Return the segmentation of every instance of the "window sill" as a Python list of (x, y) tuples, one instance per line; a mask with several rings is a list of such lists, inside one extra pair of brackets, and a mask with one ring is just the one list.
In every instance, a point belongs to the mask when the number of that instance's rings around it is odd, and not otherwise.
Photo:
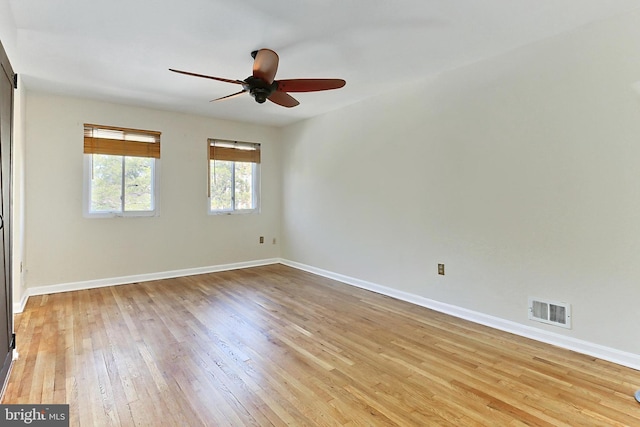
[(158, 217), (160, 213), (156, 212), (139, 212), (131, 213), (133, 212), (125, 213), (116, 213), (112, 212), (98, 213), (89, 213), (85, 212), (83, 216), (89, 219), (96, 219), (119, 218), (141, 218)]
[(242, 215), (259, 214), (260, 212), (259, 210), (255, 209), (253, 210), (247, 210), (225, 211), (208, 211), (208, 215), (213, 216), (234, 215)]

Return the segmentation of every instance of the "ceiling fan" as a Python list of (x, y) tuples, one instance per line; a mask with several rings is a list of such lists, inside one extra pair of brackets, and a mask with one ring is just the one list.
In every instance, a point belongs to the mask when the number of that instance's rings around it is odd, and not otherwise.
[(254, 59), (252, 75), (243, 80), (235, 80), (199, 74), (169, 68), (170, 71), (187, 75), (211, 79), (241, 85), (243, 90), (211, 101), (215, 101), (232, 98), (248, 92), (259, 103), (264, 103), (267, 99), (274, 103), (288, 108), (296, 106), (300, 103), (286, 92), (304, 92), (321, 91), (341, 88), (346, 84), (345, 80), (339, 79), (293, 79), (275, 80), (279, 59), (278, 55), (273, 50), (267, 49), (252, 51), (251, 55)]

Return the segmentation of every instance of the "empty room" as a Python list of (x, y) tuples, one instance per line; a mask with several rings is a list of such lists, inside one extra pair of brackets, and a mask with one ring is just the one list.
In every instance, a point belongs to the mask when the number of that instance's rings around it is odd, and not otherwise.
[(166, 0), (155, 1), (0, 0), (0, 230), (3, 270), (0, 336), (2, 348), (0, 425), (165, 426), (640, 426), (640, 4), (635, 0), (348, 1)]

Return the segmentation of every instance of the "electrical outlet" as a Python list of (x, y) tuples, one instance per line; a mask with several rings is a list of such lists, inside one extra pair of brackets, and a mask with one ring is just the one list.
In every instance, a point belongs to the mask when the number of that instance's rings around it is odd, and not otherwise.
[(260, 244), (263, 244), (264, 242), (264, 236), (260, 236), (259, 241)]
[(441, 275), (445, 275), (445, 268), (444, 264), (438, 264), (438, 274)]

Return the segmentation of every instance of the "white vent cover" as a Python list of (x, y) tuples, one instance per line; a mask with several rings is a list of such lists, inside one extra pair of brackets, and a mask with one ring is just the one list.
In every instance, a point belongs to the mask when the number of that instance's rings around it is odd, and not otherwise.
[(529, 297), (528, 312), (529, 319), (570, 329), (571, 327), (571, 308), (569, 304), (560, 302), (546, 301), (541, 299)]

